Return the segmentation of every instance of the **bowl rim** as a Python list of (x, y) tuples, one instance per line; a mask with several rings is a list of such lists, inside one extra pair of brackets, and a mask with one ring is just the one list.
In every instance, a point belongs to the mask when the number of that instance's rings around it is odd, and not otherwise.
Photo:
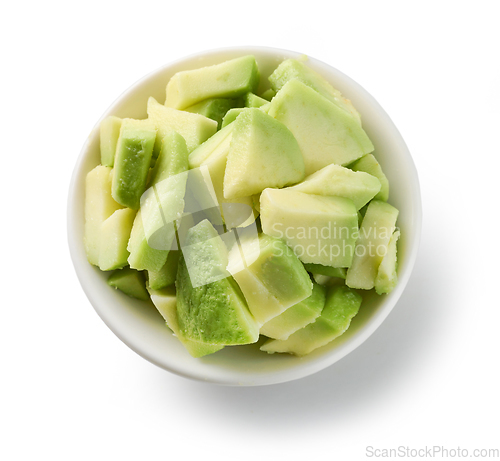
[(356, 88), (391, 129), (392, 134), (405, 156), (405, 162), (411, 176), (413, 238), (405, 257), (405, 272), (399, 276), (397, 285), (366, 325), (349, 340), (347, 347), (335, 348), (312, 362), (297, 360), (297, 366), (274, 372), (264, 373), (257, 376), (237, 373), (218, 373), (213, 371), (209, 373), (177, 367), (161, 361), (146, 347), (124, 334), (122, 330), (107, 317), (101, 301), (91, 288), (86, 273), (91, 267), (86, 258), (82, 258), (83, 242), (78, 241), (76, 232), (78, 207), (74, 206), (81, 192), (78, 187), (91, 139), (103, 119), (108, 115), (123, 101), (149, 80), (169, 69), (197, 58), (207, 58), (234, 53), (243, 54), (266, 54), (285, 58), (302, 56), (304, 53), (279, 48), (258, 46), (234, 46), (209, 49), (177, 59), (155, 69), (138, 80), (119, 95), (109, 106), (95, 124), (81, 149), (74, 167), (69, 186), (67, 206), (67, 241), (73, 266), (83, 290), (94, 309), (111, 331), (132, 350), (145, 359), (161, 368), (183, 377), (198, 381), (226, 385), (250, 386), (276, 384), (302, 378), (323, 370), (346, 356), (366, 341), (379, 327), (394, 308), (408, 283), (416, 261), (420, 244), (422, 221), (422, 202), (417, 170), (410, 152), (399, 131), (386, 112), (370, 93), (349, 77), (331, 65), (308, 55), (309, 62), (334, 72), (351, 86)]

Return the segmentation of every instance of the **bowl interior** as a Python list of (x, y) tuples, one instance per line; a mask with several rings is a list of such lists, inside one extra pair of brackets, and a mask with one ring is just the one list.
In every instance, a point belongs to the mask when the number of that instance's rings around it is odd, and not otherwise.
[(68, 237), (71, 256), (82, 287), (98, 314), (113, 332), (132, 349), (151, 362), (174, 373), (197, 380), (233, 385), (259, 385), (283, 382), (306, 376), (329, 366), (353, 350), (370, 336), (394, 307), (408, 280), (416, 258), (421, 226), (421, 203), (417, 173), (409, 151), (397, 129), (380, 105), (358, 84), (334, 68), (310, 57), (307, 64), (318, 71), (351, 100), (361, 115), (364, 128), (375, 146), (375, 154), (390, 182), (391, 190), (389, 202), (400, 210), (398, 225), (401, 230), (401, 238), (398, 245), (399, 281), (394, 291), (387, 296), (365, 295), (361, 309), (346, 333), (338, 339), (302, 358), (281, 354), (269, 355), (258, 350), (259, 345), (228, 347), (212, 355), (199, 359), (192, 358), (166, 327), (162, 318), (153, 305), (137, 301), (109, 288), (106, 283), (107, 275), (87, 262), (83, 244), (84, 214), (84, 187), (86, 174), (100, 162), (99, 145), (99, 122), (110, 114), (120, 117), (146, 118), (147, 99), (151, 96), (164, 103), (166, 85), (171, 76), (178, 71), (209, 65), (246, 54), (252, 54), (256, 57), (261, 74), (261, 90), (266, 89), (267, 77), (284, 58), (299, 57), (300, 53), (283, 50), (250, 47), (215, 50), (194, 55), (161, 68), (146, 76), (121, 95), (102, 116), (90, 134), (77, 161), (70, 187), (68, 206)]

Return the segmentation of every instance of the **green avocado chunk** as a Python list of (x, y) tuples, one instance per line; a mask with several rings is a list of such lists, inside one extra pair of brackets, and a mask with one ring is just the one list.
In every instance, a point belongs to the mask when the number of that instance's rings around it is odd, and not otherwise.
[(135, 270), (128, 267), (114, 271), (109, 277), (107, 283), (112, 287), (121, 291), (131, 297), (141, 300), (149, 300), (149, 295), (146, 289), (145, 280), (143, 274)]
[(153, 148), (156, 137), (156, 130), (152, 124), (146, 120), (123, 119), (121, 127), (120, 134), (118, 139), (114, 164), (114, 168), (112, 184), (112, 196), (117, 202), (126, 207), (136, 210), (140, 208), (140, 199), (145, 190), (149, 170), (152, 157)]
[(321, 75), (301, 61), (296, 59), (287, 59), (280, 64), (269, 77), (272, 89), (277, 92), (289, 81), (293, 79), (297, 80), (310, 87), (348, 113), (360, 124), (360, 116), (350, 101), (342, 96), (341, 92), (335, 88)]
[(183, 254), (179, 262), (176, 284), (177, 294), (177, 315), (180, 333), (188, 340), (215, 345), (228, 345), (247, 344), (257, 342), (259, 335), (259, 327), (250, 313), (243, 294), (234, 280), (226, 270), (227, 260), (227, 251), (225, 246), (217, 232), (207, 219), (188, 230), (185, 243), (182, 249)]
[(231, 142), (229, 149), (224, 179), (224, 197), (227, 199), (250, 196), (256, 194), (269, 187), (282, 187), (294, 184), (305, 178), (304, 162), (299, 145), (289, 129), (282, 123), (257, 108), (248, 108), (238, 115), (234, 123)]
[(249, 55), (234, 59), (218, 64), (197, 69), (178, 72), (169, 80), (166, 89), (166, 106), (182, 110), (199, 102), (211, 98), (235, 98), (256, 90), (260, 77), (256, 61), (254, 56)]
[(337, 286), (329, 289), (326, 296), (325, 305), (319, 317), (313, 322), (292, 334), (285, 340), (277, 340), (273, 339), (269, 340), (262, 345), (260, 349), (269, 353), (282, 352), (290, 353), (299, 356), (305, 355), (317, 348), (326, 345), (344, 333), (348, 328), (352, 319), (358, 312), (361, 305), (362, 299), (361, 295), (351, 288), (344, 286)]
[(223, 345), (212, 345), (189, 340), (184, 337), (179, 329), (177, 317), (177, 301), (175, 288), (173, 285), (159, 290), (154, 290), (149, 286), (147, 287), (153, 303), (165, 320), (166, 324), (172, 331), (184, 346), (191, 356), (197, 358), (214, 353), (223, 348)]
[(351, 115), (311, 88), (298, 80), (292, 79), (285, 84), (271, 101), (268, 113), (287, 126), (296, 138), (304, 157), (306, 175), (310, 175), (316, 171), (332, 163), (340, 165), (347, 165), (366, 154), (374, 151), (374, 146), (361, 126)]
[(326, 289), (317, 283), (313, 283), (312, 293), (309, 297), (285, 310), (284, 312), (265, 323), (261, 328), (260, 333), (270, 338), (285, 340), (296, 331), (315, 321), (322, 311), (325, 303), (325, 299)]

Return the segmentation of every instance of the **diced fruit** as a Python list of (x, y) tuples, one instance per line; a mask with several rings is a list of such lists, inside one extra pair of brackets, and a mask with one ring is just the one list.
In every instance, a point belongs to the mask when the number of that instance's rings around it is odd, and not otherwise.
[(84, 239), (84, 245), (88, 261), (92, 264), (98, 266), (99, 264), (99, 255), (101, 244), (101, 224), (122, 206), (113, 199), (111, 192), (112, 176), (112, 168), (99, 165), (87, 174), (85, 185), (85, 216)]
[(167, 107), (159, 103), (152, 97), (149, 97), (147, 107), (148, 119), (154, 124), (158, 132), (157, 139), (154, 148), (154, 157), (158, 155), (161, 149), (161, 142), (165, 135), (171, 131), (175, 131), (181, 135), (186, 141), (188, 152), (191, 152), (202, 143), (216, 133), (217, 129), (217, 122), (202, 115), (178, 110)]
[(177, 109), (183, 109), (206, 99), (213, 98), (234, 98), (256, 90), (260, 76), (254, 56), (244, 56), (215, 65), (197, 69), (179, 72), (173, 76), (167, 84), (165, 105)]
[(249, 108), (240, 114), (235, 121), (230, 148), (228, 153), (226, 171), (224, 179), (224, 197), (228, 199), (249, 196), (260, 192), (268, 187), (281, 187), (299, 182), (305, 177), (304, 168), (304, 163), (300, 149), (293, 135), (283, 124), (256, 108)]
[(178, 263), (180, 255), (180, 251), (171, 249), (168, 254), (167, 259), (163, 267), (158, 271), (148, 271), (148, 277), (149, 287), (153, 290), (159, 290), (174, 284), (177, 275)]
[(379, 180), (381, 184), (381, 188), (379, 192), (375, 195), (374, 199), (383, 201), (387, 201), (389, 197), (389, 182), (376, 158), (375, 158), (373, 154), (366, 154), (348, 167), (354, 171), (365, 172), (375, 177)]
[(312, 283), (308, 274), (295, 254), (282, 240), (271, 237), (261, 233), (258, 237), (252, 236), (247, 239), (240, 238), (240, 245), (234, 245), (229, 254), (228, 270), (234, 277), (246, 298), (250, 310), (258, 323), (262, 325), (288, 308), (310, 296), (312, 291)]
[(113, 167), (117, 143), (120, 132), (122, 120), (115, 116), (108, 116), (100, 123), (100, 141), (101, 165)]
[(311, 195), (288, 188), (286, 189), (267, 189), (262, 192), (260, 200), (260, 215), (263, 232), (274, 237), (283, 238), (304, 263), (312, 263), (335, 267), (349, 267), (352, 261), (355, 244), (358, 234), (358, 221), (356, 209), (352, 201), (342, 197), (331, 197)]
[(238, 99), (220, 98), (211, 98), (184, 109), (185, 111), (199, 114), (216, 121), (220, 130), (222, 121), (226, 113), (232, 108), (238, 107), (241, 103)]
[(177, 302), (175, 288), (173, 285), (160, 290), (154, 290), (149, 285), (148, 289), (152, 302), (165, 320), (167, 325), (172, 331), (192, 356), (196, 358), (204, 356), (215, 352), (225, 347), (221, 345), (211, 345), (188, 340), (184, 338), (179, 328), (177, 318)]
[(244, 296), (234, 280), (225, 268), (227, 261), (227, 251), (221, 239), (209, 221), (205, 220), (188, 231), (182, 257), (179, 262), (176, 284), (177, 292), (177, 315), (180, 331), (184, 337), (190, 340), (211, 344), (226, 345), (246, 344), (256, 342), (259, 335), (258, 326), (248, 309)]
[(308, 66), (303, 62), (296, 59), (287, 59), (281, 63), (269, 77), (272, 89), (277, 92), (290, 80), (295, 79), (312, 88), (320, 94), (328, 99), (342, 109), (351, 115), (360, 123), (360, 118), (359, 114), (348, 99), (344, 98), (339, 90), (335, 89), (330, 83), (319, 74)]
[(275, 95), (276, 93), (276, 91), (271, 88), (269, 88), (260, 95), (260, 97), (270, 102)]
[(331, 277), (334, 277), (344, 279), (346, 278), (346, 268), (340, 268), (336, 267), (326, 266), (319, 264), (306, 263), (304, 266), (307, 271), (314, 274), (319, 274)]
[(331, 164), (319, 170), (307, 177), (300, 183), (290, 188), (311, 194), (330, 196), (337, 196), (351, 199), (354, 203), (357, 210), (361, 208), (369, 202), (380, 190), (380, 182), (376, 177), (364, 172), (356, 172), (339, 165)]
[(374, 288), (377, 272), (383, 257), (387, 254), (389, 242), (394, 231), (397, 218), (399, 213), (397, 209), (386, 202), (376, 200), (372, 200), (368, 206), (359, 233), (359, 238), (356, 244), (354, 257), (352, 263), (347, 272), (346, 281), (347, 286), (354, 288), (364, 289), (368, 290)]
[(242, 108), (235, 108), (231, 109), (228, 111), (223, 119), (221, 127), (223, 128), (235, 121), (239, 114), (240, 114), (248, 108), (244, 107)]
[(244, 97), (244, 106), (248, 108), (258, 108), (269, 102), (267, 100), (262, 98), (258, 96), (253, 93), (249, 92)]
[(219, 146), (223, 142), (229, 137), (233, 130), (234, 126), (233, 124), (228, 124), (204, 142), (189, 154), (189, 164), (190, 168), (196, 168), (200, 166)]
[(162, 144), (162, 149), (155, 168), (158, 166), (149, 188), (141, 199), (141, 207), (135, 219), (128, 247), (130, 254), (128, 261), (131, 267), (139, 270), (160, 271), (167, 259), (168, 253), (175, 238), (175, 231), (174, 222), (181, 218), (184, 208), (184, 198), (187, 178), (188, 162), (187, 147), (182, 137), (177, 132), (171, 132), (164, 137)]
[(123, 119), (122, 123), (116, 151), (112, 184), (112, 195), (115, 200), (123, 206), (131, 208), (135, 210), (139, 209), (141, 196), (145, 191), (147, 179), (151, 161), (153, 148), (156, 137), (156, 130), (152, 124), (146, 120)]
[(300, 147), (304, 158), (306, 172), (307, 176), (332, 163), (340, 165), (346, 165), (374, 150), (374, 146), (364, 131), (354, 118), (349, 114), (311, 88), (297, 80), (291, 80), (283, 86), (270, 103), (269, 115), (284, 123), (294, 135)]
[(118, 289), (127, 295), (134, 298), (145, 301), (149, 300), (149, 295), (146, 289), (145, 282), (143, 274), (126, 266), (125, 268), (114, 271), (109, 277), (107, 283), (116, 289)]
[(321, 314), (314, 322), (297, 331), (291, 335), (285, 340), (276, 340), (272, 339), (263, 344), (260, 349), (269, 353), (284, 352), (302, 356), (311, 352), (315, 349), (329, 343), (344, 333), (348, 328), (352, 319), (358, 312), (363, 298), (357, 292), (345, 286), (331, 287), (327, 293), (325, 305)]
[(383, 258), (377, 272), (377, 276), (375, 280), (375, 289), (378, 295), (391, 292), (397, 284), (397, 242), (400, 235), (400, 231), (396, 230), (391, 237), (388, 245), (387, 252)]
[(103, 271), (113, 270), (125, 267), (128, 263), (127, 261), (129, 254), (127, 247), (131, 232), (132, 227), (136, 213), (136, 211), (129, 208), (126, 208), (117, 210), (108, 218), (102, 223), (101, 228), (99, 259), (99, 268)]
[(260, 329), (260, 333), (270, 338), (285, 340), (296, 331), (313, 322), (321, 313), (324, 307), (326, 289), (316, 283), (313, 283), (312, 293), (309, 297), (285, 310), (284, 312), (265, 323)]

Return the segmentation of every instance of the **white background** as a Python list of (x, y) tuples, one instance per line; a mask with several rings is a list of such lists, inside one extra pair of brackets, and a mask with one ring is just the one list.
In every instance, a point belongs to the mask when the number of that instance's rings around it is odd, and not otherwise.
[[(450, 449), (500, 448), (499, 400), (500, 305), (497, 294), (500, 278), (498, 241), (500, 60), (498, 15), (493, 1), (450, 1), (238, 2), (125, 1), (47, 2), (2, 3), (0, 96), (2, 221), (1, 226), (2, 295), (0, 326), (0, 458), (7, 460), (86, 460), (207, 459), (227, 460), (282, 459), (363, 460), (369, 449), (442, 447)], [(380, 102), (398, 127), (412, 152), (420, 177), (423, 199), (424, 223), (421, 249), (414, 273), (401, 300), (380, 329), (358, 349), (327, 370), (294, 382), (259, 388), (227, 388), (190, 381), (157, 368), (131, 351), (106, 328), (83, 294), (71, 264), (66, 237), (66, 202), (70, 176), (83, 142), (99, 117), (118, 95), (145, 74), (177, 58), (205, 49), (241, 45), (271, 46), (299, 51), (331, 64), (358, 82)]]

